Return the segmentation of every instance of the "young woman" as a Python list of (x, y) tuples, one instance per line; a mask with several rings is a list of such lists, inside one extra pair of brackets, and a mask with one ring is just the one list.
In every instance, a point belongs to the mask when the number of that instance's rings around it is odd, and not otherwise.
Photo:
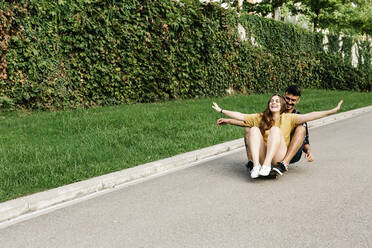
[(233, 119), (224, 119), (222, 118), (217, 121), (217, 125), (231, 124), (235, 125), (251, 127), (251, 130), (248, 139), (249, 146), (254, 166), (251, 172), (251, 177), (256, 179), (259, 175), (264, 176), (268, 176), (271, 170), (271, 165), (274, 165), (283, 160), (283, 159), (287, 152), (287, 148), (290, 142), (290, 133), (296, 126), (306, 122), (318, 119), (337, 112), (340, 108), (343, 101), (341, 100), (335, 108), (325, 111), (313, 112), (306, 114), (298, 114), (284, 113), (286, 109), (286, 103), (284, 99), (281, 95), (276, 94), (271, 96), (268, 102), (267, 107), (264, 112), (253, 114), (244, 114), (237, 112), (221, 109), (214, 101), (212, 108), (219, 112)]

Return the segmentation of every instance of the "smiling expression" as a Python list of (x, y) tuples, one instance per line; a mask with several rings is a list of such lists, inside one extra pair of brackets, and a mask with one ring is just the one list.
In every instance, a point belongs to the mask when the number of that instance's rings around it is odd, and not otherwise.
[(276, 95), (272, 97), (269, 104), (269, 108), (271, 112), (280, 112), (281, 107), (280, 98), (280, 97)]
[(287, 112), (292, 112), (294, 109), (297, 103), (299, 102), (300, 98), (299, 96), (295, 96), (291, 94), (287, 93), (286, 93), (284, 98), (287, 104)]

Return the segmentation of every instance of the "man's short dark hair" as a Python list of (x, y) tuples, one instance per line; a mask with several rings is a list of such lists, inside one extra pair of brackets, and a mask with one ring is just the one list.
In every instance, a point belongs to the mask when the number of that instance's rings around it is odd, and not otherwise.
[(300, 98), (301, 94), (301, 90), (298, 86), (294, 85), (290, 85), (285, 91), (286, 93), (291, 94), (295, 96), (299, 96)]

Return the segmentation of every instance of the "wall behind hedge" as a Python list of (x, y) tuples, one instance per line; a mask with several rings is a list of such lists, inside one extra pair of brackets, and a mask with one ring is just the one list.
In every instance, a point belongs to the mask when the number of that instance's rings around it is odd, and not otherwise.
[[(324, 53), (319, 44), (320, 34), (307, 33), (293, 26), (247, 15), (238, 16), (234, 11), (223, 9), (214, 4), (202, 4), (197, 1), (154, 0), (150, 1), (130, 0), (112, 1), (98, 0), (61, 0), (57, 1), (37, 0), (20, 0), (0, 3), (1, 60), (0, 71), (0, 108), (11, 107), (35, 109), (62, 109), (126, 103), (147, 102), (170, 99), (225, 95), (228, 89), (243, 92), (255, 92), (278, 91), (290, 83), (295, 83), (305, 87), (314, 87), (365, 90), (371, 90), (371, 66), (367, 63), (360, 63), (360, 68), (354, 68), (339, 54)], [(256, 46), (238, 39), (237, 23), (243, 23), (255, 36), (262, 46)]]

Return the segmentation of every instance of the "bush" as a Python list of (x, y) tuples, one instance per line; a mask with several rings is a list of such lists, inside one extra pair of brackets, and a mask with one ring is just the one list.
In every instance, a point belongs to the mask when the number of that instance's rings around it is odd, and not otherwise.
[(14, 104), (12, 100), (6, 97), (0, 97), (0, 110), (11, 111), (13, 108)]
[[(240, 92), (260, 92), (280, 90), (290, 83), (295, 83), (305, 87), (337, 88), (370, 91), (371, 69), (370, 64), (364, 63), (363, 70), (349, 65), (337, 54), (325, 54), (322, 49), (322, 34), (310, 33), (296, 27), (271, 20), (243, 14), (239, 16), (232, 10), (226, 10), (215, 4), (203, 4), (198, 1), (190, 1), (154, 0), (150, 1), (132, 0), (94, 1), (78, 0), (43, 1), (35, 0), (0, 2), (0, 9), (4, 10), (0, 16), (1, 48), (2, 59), (0, 80), (0, 96), (9, 98), (17, 108), (42, 109), (62, 109), (126, 103), (149, 102), (172, 99), (224, 95), (228, 89)], [(239, 40), (237, 32), (237, 23), (242, 23), (256, 39), (260, 43), (259, 47)], [(365, 56), (370, 56), (370, 52), (365, 48)]]

